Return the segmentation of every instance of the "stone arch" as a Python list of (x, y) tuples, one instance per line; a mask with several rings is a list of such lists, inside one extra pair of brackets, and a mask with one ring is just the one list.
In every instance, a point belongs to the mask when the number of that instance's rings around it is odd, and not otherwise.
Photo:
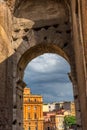
[[(17, 88), (25, 85), (21, 79), (22, 79), (23, 72), (24, 66), (23, 64), (21, 64), (22, 59), (21, 56), (24, 56), (30, 48), (38, 45), (39, 47), (39, 44), (45, 44), (49, 45), (58, 46), (67, 56), (68, 57), (71, 68), (71, 74), (69, 75), (75, 87), (75, 93), (74, 98), (75, 96), (76, 100), (78, 99), (82, 89), (81, 85), (77, 83), (77, 78), (79, 79), (81, 79), (77, 77), (76, 71), (76, 64), (78, 67), (76, 60), (79, 58), (76, 58), (76, 52), (75, 54), (76, 49), (75, 42), (79, 43), (79, 38), (77, 41), (73, 40), (72, 35), (73, 34), (74, 35), (72, 28), (71, 16), (73, 14), (73, 16), (75, 16), (75, 13), (79, 12), (75, 10), (74, 8), (74, 13), (73, 12), (72, 5), (76, 2), (73, 0), (73, 2), (68, 0), (49, 0), (45, 2), (48, 2), (47, 6), (44, 6), (44, 2), (41, 1), (43, 0), (38, 0), (34, 2), (34, 0), (29, 0), (31, 1), (25, 0), (27, 1), (23, 0), (22, 2), (19, 0), (13, 0), (11, 6), (14, 5), (15, 5), (13, 9), (14, 10), (13, 31), (13, 36), (12, 34), (13, 42), (13, 47), (15, 51), (16, 63), (15, 67), (14, 67), (17, 72), (17, 74), (15, 70), (16, 76), (15, 85), (13, 86), (17, 86)], [(81, 119), (80, 112), (80, 107), (78, 107), (79, 105), (77, 106), (77, 107), (78, 114)], [(81, 121), (82, 120), (78, 121), (78, 129), (81, 129)], [(81, 101), (86, 94), (84, 94), (84, 96), (80, 96), (82, 98), (82, 99), (80, 99), (80, 104), (81, 106)], [(42, 7), (41, 14), (40, 13), (40, 8), (38, 7)], [(14, 87), (14, 91), (16, 91), (16, 87)], [(77, 32), (76, 37), (78, 35), (78, 31), (75, 32)], [(83, 113), (83, 120), (85, 116)], [(78, 86), (81, 88), (80, 91)], [(83, 110), (84, 108), (81, 107), (83, 112)], [(79, 104), (79, 100), (78, 102), (77, 100), (77, 103)], [(28, 5), (32, 5), (32, 9), (31, 6)], [(36, 11), (36, 15), (34, 15), (35, 13)], [(39, 16), (38, 14), (40, 14), (40, 18)], [(74, 27), (78, 30), (76, 27), (76, 26)], [(79, 90), (79, 94), (78, 94), (78, 90)], [(72, 14), (71, 13), (71, 9), (72, 11)], [(27, 63), (24, 65), (26, 66)], [(9, 3), (10, 0), (8, 0)], [(31, 60), (33, 58), (32, 56)], [(78, 69), (77, 73), (79, 71)], [(87, 104), (85, 103), (84, 103), (85, 105)], [(31, 10), (34, 9), (33, 11)], [(80, 57), (80, 52), (79, 55)], [(16, 68), (18, 67), (19, 69)], [(44, 9), (45, 7), (45, 11)], [(33, 12), (34, 10), (34, 14)]]
[[(17, 63), (19, 59), (19, 58), (26, 50), (38, 44), (48, 44), (53, 43), (51, 45), (55, 46), (59, 46), (59, 48), (65, 52), (69, 59), (71, 64), (75, 65), (76, 64), (71, 61), (75, 61), (74, 56), (74, 49), (72, 44), (72, 40), (71, 31), (72, 33), (71, 20), (70, 1), (66, 0), (62, 1), (63, 0), (49, 0), (45, 2), (41, 0), (33, 1), (32, 0), (28, 1), (28, 0), (20, 2), (20, 0), (14, 0), (15, 5), (14, 12), (14, 19), (13, 38), (13, 46), (16, 53), (20, 53), (20, 54), (17, 59)], [(71, 69), (73, 72), (75, 67), (71, 66), (72, 69)], [(45, 7), (45, 11), (44, 9)], [(9, 3), (9, 0), (8, 1)], [(16, 8), (17, 7), (19, 8)]]
[(20, 75), (20, 72), (23, 71), (24, 73), (24, 70), (27, 65), (30, 61), (38, 56), (39, 56), (45, 53), (54, 53), (59, 55), (66, 59), (69, 64), (70, 62), (68, 57), (63, 50), (56, 45), (52, 44), (39, 44), (37, 45), (33, 47), (32, 47), (25, 52), (21, 57), (19, 60), (18, 65), (18, 69), (17, 67), (18, 71), (17, 69), (18, 73), (18, 74), (20, 77), (21, 78), (24, 76)]
[[(21, 81), (18, 78), (19, 75), (17, 71), (17, 66), (21, 57), (29, 48), (33, 47), (38, 44), (44, 43), (46, 44), (51, 43), (55, 45), (55, 46), (58, 45), (65, 53), (69, 58), (70, 60), (71, 69), (72, 73), (69, 75), (77, 91), (75, 89), (75, 99), (79, 98), (80, 102), (80, 108), (82, 109), (77, 108), (78, 114), (81, 115), (82, 123), (82, 127), (80, 122), (78, 119), (78, 129), (83, 130), (87, 129), (87, 90), (86, 92), (87, 86), (86, 79), (87, 81), (86, 62), (86, 41), (87, 35), (86, 37), (87, 32), (86, 25), (86, 21), (87, 21), (85, 16), (87, 15), (86, 0), (81, 1), (77, 0), (48, 0), (46, 2), (48, 1), (48, 5), (53, 8), (48, 8), (48, 12), (46, 7), (46, 12), (48, 17), (45, 16), (44, 13), (45, 6), (40, 2), (43, 0), (35, 0), (39, 2), (38, 3), (37, 6), (34, 5), (34, 0), (1, 0), (0, 3), (1, 8), (0, 9), (1, 26), (3, 26), (7, 38), (5, 39), (2, 38), (2, 33), (0, 37), (0, 41), (1, 47), (3, 44), (3, 47), (4, 53), (1, 54), (1, 58), (3, 58), (3, 54), (5, 54), (6, 58), (9, 58), (0, 65), (0, 74), (1, 80), (0, 87), (1, 91), (0, 102), (0, 113), (3, 109), (5, 111), (3, 111), (10, 121), (8, 124), (8, 122), (4, 122), (4, 126), (0, 126), (3, 130), (5, 125), (7, 125), (6, 128), (11, 130), (13, 125), (18, 124), (16, 123), (21, 123), (16, 121), (22, 119), (19, 112), (19, 119), (18, 118), (18, 116), (16, 119), (15, 113), (17, 113), (18, 115), (17, 103), (19, 103), (18, 99), (16, 99), (16, 93), (20, 90), (22, 91), (21, 85), (23, 88), (25, 84)], [(38, 6), (38, 4), (43, 7), (43, 8), (42, 12), (45, 17), (41, 20), (42, 16), (38, 18), (38, 21), (35, 16), (34, 14), (32, 20), (29, 13), (29, 15), (27, 14), (30, 10), (31, 13), (30, 7), (28, 11), (25, 7), (30, 5), (26, 3), (32, 1), (32, 9), (37, 12), (35, 7), (39, 7)], [(21, 12), (23, 8), (25, 8), (24, 12), (23, 11), (23, 15), (26, 10), (27, 17), (25, 17), (19, 12)], [(2, 117), (3, 112), (0, 117), (1, 125), (5, 119), (2, 118)], [(13, 126), (13, 130), (15, 130), (20, 129), (18, 125), (17, 127)], [(58, 4), (62, 7), (61, 10), (58, 8), (54, 8), (55, 6), (59, 8)], [(12, 114), (13, 112), (14, 117), (10, 114), (10, 110)], [(19, 7), (20, 11), (15, 7)], [(54, 4), (51, 4), (51, 1), (53, 1)], [(8, 55), (7, 57), (7, 53), (11, 53)], [(13, 119), (13, 124), (12, 123), (12, 117)], [(12, 96), (13, 94), (13, 99), (11, 98)], [(10, 11), (8, 7), (10, 7)], [(57, 14), (59, 13), (60, 15)], [(5, 45), (6, 42), (6, 47)], [(4, 76), (3, 78), (1, 77)], [(13, 107), (13, 111), (12, 110)]]
[[(35, 6), (34, 1), (25, 1), (27, 2), (22, 1), (22, 2), (18, 4), (19, 8), (14, 11), (14, 16), (15, 16), (14, 20), (13, 39), (13, 46), (15, 51), (16, 63), (15, 67), (16, 73), (16, 78), (14, 82), (16, 83), (14, 87), (14, 107), (17, 102), (15, 99), (15, 97), (19, 98), (16, 92), (20, 93), (22, 98), (23, 94), (18, 90), (22, 90), (23, 93), (23, 88), (25, 85), (25, 84), (22, 79), (23, 77), (24, 69), (29, 61), (30, 61), (37, 56), (47, 52), (51, 53), (55, 53), (60, 55), (66, 59), (69, 63), (71, 67), (71, 74), (69, 75), (71, 79), (74, 84), (75, 97), (76, 97), (77, 111), (80, 110), (79, 104), (77, 83), (76, 74), (74, 49), (72, 35), (72, 27), (70, 19), (71, 18), (70, 6), (69, 2), (66, 0), (65, 1), (59, 0), (58, 1), (54, 0), (54, 7), (56, 8), (50, 8), (53, 6), (52, 4), (53, 0), (48, 0), (49, 2), (46, 8), (45, 16), (44, 13), (44, 5), (43, 1), (41, 4), (41, 0), (36, 0), (38, 1)], [(41, 11), (42, 11), (42, 16), (40, 13), (40, 17), (37, 15), (33, 15), (33, 13), (29, 4), (31, 4), (32, 2), (32, 8), (34, 8), (34, 11), (38, 12), (38, 5), (42, 7), (43, 7)], [(25, 12), (22, 12), (22, 10), (25, 6)], [(81, 119), (79, 122), (80, 125), (78, 126), (81, 126)], [(78, 119), (80, 117), (80, 111), (79, 113)], [(30, 9), (31, 15), (29, 12), (29, 8)], [(16, 106), (23, 105), (19, 103), (20, 104)], [(17, 110), (19, 114), (21, 112)], [(22, 116), (18, 117), (21, 119)], [(49, 6), (49, 11), (48, 9)], [(46, 15), (47, 12), (47, 17)], [(40, 5), (39, 3), (40, 1)], [(26, 11), (26, 15), (25, 14)]]
[[(26, 84), (23, 82), (23, 78), (24, 70), (26, 66), (31, 60), (40, 55), (44, 53), (55, 53), (61, 56), (67, 60), (71, 67), (72, 66), (74, 67), (69, 56), (65, 53), (67, 52), (64, 52), (64, 50), (60, 48), (57, 44), (45, 43), (39, 43), (41, 44), (37, 44), (32, 47), (27, 48), (29, 47), (25, 46), (24, 45), (26, 44), (22, 44), (21, 48), (20, 46), (17, 52), (16, 51), (17, 58), (18, 56), (17, 63), (17, 78), (16, 82), (17, 86), (16, 84), (17, 88), (16, 88), (17, 90), (15, 91), (19, 91), (18, 88), (22, 88), (23, 89)], [(77, 116), (78, 120), (80, 117), (81, 119), (80, 110), (78, 95), (78, 90), (76, 85), (77, 85), (75, 81), (71, 75), (70, 73), (69, 76), (70, 77), (72, 82), (73, 82), (74, 86), (74, 94), (75, 102), (77, 106)], [(81, 121), (82, 120), (78, 121), (81, 126)], [(23, 94), (23, 93), (20, 93), (22, 98)], [(22, 105), (21, 103), (20, 105)], [(79, 113), (78, 111), (79, 109)]]

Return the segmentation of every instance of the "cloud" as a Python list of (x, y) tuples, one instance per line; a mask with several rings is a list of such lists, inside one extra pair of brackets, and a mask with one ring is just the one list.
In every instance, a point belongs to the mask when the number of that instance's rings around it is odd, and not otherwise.
[[(36, 94), (39, 94), (43, 96), (44, 100), (45, 101), (47, 102), (52, 101), (50, 102), (55, 101), (64, 101), (65, 100), (66, 101), (73, 100), (72, 85), (71, 83), (54, 83), (48, 84), (50, 83), (45, 83), (45, 86), (44, 83), (39, 83), (37, 84), (33, 84), (33, 88), (31, 83), (30, 85), (31, 91)], [(48, 97), (50, 98), (46, 98), (47, 96), (46, 95), (50, 96)]]
[(32, 60), (33, 61), (29, 63), (26, 70), (29, 70), (27, 69), (32, 70), (33, 70), (33, 71), (42, 73), (43, 71), (43, 73), (48, 72), (53, 72), (60, 71), (67, 72), (65, 71), (70, 70), (70, 67), (66, 61), (66, 60), (59, 56), (55, 54), (45, 54), (43, 55), (42, 55)]
[(61, 57), (55, 54), (45, 54), (36, 58), (30, 62), (25, 70), (24, 79), (24, 80), (31, 89), (32, 92), (36, 94), (40, 94), (43, 95), (43, 98), (45, 102), (60, 101), (64, 100), (68, 101), (69, 100), (73, 100), (72, 84), (71, 83), (68, 77), (68, 73), (70, 72), (70, 67), (67, 61)]
[[(55, 87), (57, 86), (53, 87), (55, 86), (50, 86), (48, 87), (47, 83), (44, 89), (44, 87), (40, 90), (39, 88), (38, 90), (38, 94), (41, 94), (43, 96), (43, 100), (47, 102), (51, 102), (56, 101), (54, 102), (63, 101), (68, 101), (73, 100), (72, 89), (71, 87), (70, 89), (70, 84), (67, 84), (67, 86), (63, 86), (58, 84), (56, 84), (60, 86)], [(65, 92), (65, 90), (66, 90), (68, 89), (70, 90)]]

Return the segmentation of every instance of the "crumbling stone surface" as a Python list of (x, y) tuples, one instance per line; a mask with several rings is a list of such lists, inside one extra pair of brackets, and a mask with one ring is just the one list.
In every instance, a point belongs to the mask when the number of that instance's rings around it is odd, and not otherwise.
[[(22, 111), (23, 113), (22, 107), (22, 103), (23, 89), (25, 85), (23, 81), (24, 70), (27, 64), (34, 58), (44, 53), (55, 53), (60, 55), (66, 59), (69, 63), (71, 67), (71, 79), (73, 84), (74, 94), (75, 104), (76, 102), (77, 122), (78, 130), (87, 130), (87, 103), (86, 98), (87, 94), (86, 89), (86, 52), (86, 48), (87, 37), (86, 18), (87, 10), (85, 6), (85, 0), (82, 1), (82, 3), (75, 2), (75, 0), (70, 1), (68, 0), (45, 0), (47, 1), (41, 0), (13, 0), (2, 0), (0, 3), (0, 130), (22, 130), (22, 125), (18, 125), (23, 123), (22, 120)], [(80, 17), (82, 13), (84, 17)]]

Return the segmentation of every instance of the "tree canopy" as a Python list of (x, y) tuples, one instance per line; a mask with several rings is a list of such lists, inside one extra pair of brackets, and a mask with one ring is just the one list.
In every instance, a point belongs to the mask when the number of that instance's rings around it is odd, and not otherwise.
[(64, 122), (66, 126), (71, 127), (71, 126), (76, 124), (76, 118), (77, 117), (73, 116), (68, 115), (70, 116), (65, 116), (64, 118)]

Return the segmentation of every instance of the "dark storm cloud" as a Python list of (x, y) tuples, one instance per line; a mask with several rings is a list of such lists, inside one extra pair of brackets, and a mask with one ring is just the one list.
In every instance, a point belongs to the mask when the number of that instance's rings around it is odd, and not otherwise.
[(51, 101), (51, 102), (54, 101), (65, 100), (69, 100), (73, 99), (72, 89), (72, 85), (68, 77), (68, 73), (70, 72), (70, 67), (68, 63), (65, 60), (59, 56), (54, 54), (45, 54), (33, 60), (28, 65), (25, 71), (24, 80), (31, 89), (32, 92), (36, 94), (40, 94), (43, 95), (44, 101), (48, 102)]
[(27, 70), (27, 74), (25, 76), (25, 81), (28, 83), (30, 81), (33, 83), (43, 82), (42, 83), (44, 82), (44, 84), (47, 82), (51, 83), (52, 82), (56, 83), (54, 82), (60, 82), (61, 83), (66, 82), (66, 83), (71, 81), (69, 81), (68, 72), (61, 71), (60, 73), (60, 70), (56, 70), (56, 72), (51, 72), (53, 71), (49, 72), (45, 71), (46, 72), (33, 72), (33, 69), (30, 68), (30, 72), (29, 70)]

